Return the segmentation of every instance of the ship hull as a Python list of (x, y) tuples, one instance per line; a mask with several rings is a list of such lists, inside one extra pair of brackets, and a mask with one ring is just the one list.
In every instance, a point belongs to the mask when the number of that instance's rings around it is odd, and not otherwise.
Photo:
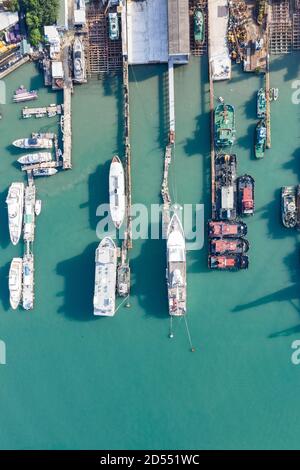
[(19, 163), (24, 165), (29, 164), (34, 164), (48, 162), (52, 160), (52, 156), (50, 152), (41, 152), (34, 154), (30, 154), (24, 155), (18, 159)]
[(26, 139), (19, 139), (14, 141), (13, 144), (15, 147), (25, 149), (51, 149), (53, 145), (53, 144), (52, 140), (48, 139), (30, 139), (24, 138)]
[(185, 240), (183, 228), (177, 214), (174, 214), (169, 224), (167, 236), (167, 268), (166, 272), (168, 295), (169, 314), (172, 316), (182, 316), (186, 314), (186, 253)]
[(13, 258), (10, 266), (9, 275), (9, 283), (10, 299), (10, 303), (11, 307), (15, 310), (19, 305), (21, 300), (22, 292), (22, 276), (23, 262), (22, 258)]
[(289, 228), (295, 228), (297, 224), (297, 190), (295, 186), (287, 186), (282, 188), (281, 193), (281, 216), (284, 227)]
[(23, 215), (24, 199), (24, 183), (12, 183), (9, 189), (8, 195), (6, 200), (8, 211), (8, 218), (10, 238), (13, 245), (17, 245), (20, 239), (22, 228)]
[(109, 177), (109, 189), (110, 211), (112, 220), (116, 228), (119, 229), (123, 222), (125, 215), (125, 186), (124, 169), (119, 157), (115, 156), (112, 161), (110, 168)]
[(94, 305), (94, 316), (114, 316), (115, 312), (116, 275), (117, 269), (117, 249), (113, 240), (106, 236), (100, 243), (96, 251), (95, 260), (95, 281), (93, 305)]

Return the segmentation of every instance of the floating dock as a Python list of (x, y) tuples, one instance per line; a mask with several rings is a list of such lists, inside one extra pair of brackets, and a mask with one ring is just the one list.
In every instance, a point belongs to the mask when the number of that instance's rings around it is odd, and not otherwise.
[(29, 118), (34, 116), (38, 118), (46, 116), (50, 117), (63, 114), (62, 113), (62, 107), (63, 106), (54, 104), (44, 107), (24, 107), (22, 111), (22, 117), (25, 118)]

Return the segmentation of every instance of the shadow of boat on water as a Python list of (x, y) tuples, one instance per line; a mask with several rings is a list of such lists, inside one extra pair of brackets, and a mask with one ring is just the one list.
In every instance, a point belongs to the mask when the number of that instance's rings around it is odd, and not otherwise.
[(111, 158), (102, 165), (98, 165), (95, 171), (91, 173), (88, 179), (88, 201), (84, 202), (78, 206), (83, 209), (88, 207), (89, 213), (89, 220), (90, 228), (95, 231), (98, 223), (99, 219), (97, 215), (97, 209), (99, 205), (105, 204), (109, 204), (109, 171), (111, 162)]
[(6, 199), (8, 192), (9, 187), (8, 186), (5, 190), (0, 193), (0, 219), (2, 222), (2, 224), (0, 232), (0, 244), (2, 248), (6, 248), (9, 245), (10, 241), (8, 222), (8, 217)]
[(131, 290), (131, 295), (137, 298), (138, 303), (147, 315), (151, 315), (160, 318), (168, 318), (168, 305), (167, 298), (166, 275), (166, 240), (155, 240), (149, 239), (142, 241), (141, 253), (136, 258), (132, 259), (130, 263), (134, 281)]
[[(257, 307), (273, 303), (283, 302), (284, 303), (288, 302), (296, 311), (300, 316), (300, 283), (299, 274), (300, 252), (298, 246), (295, 252), (288, 255), (284, 260), (285, 265), (288, 267), (290, 274), (292, 284), (288, 286), (261, 297), (253, 301), (236, 306), (232, 311), (233, 313), (237, 313)], [(267, 338), (275, 338), (285, 336), (289, 336), (300, 332), (300, 324), (269, 334)], [(282, 311), (284, 314), (284, 310), (282, 307)]]
[(63, 303), (57, 312), (64, 315), (71, 320), (84, 321), (89, 321), (97, 319), (93, 314), (94, 277), (95, 257), (95, 251), (98, 245), (97, 243), (91, 243), (84, 251), (84, 252), (74, 257), (58, 263), (56, 269), (56, 273), (64, 278), (64, 290), (56, 295), (62, 298)]
[(2, 305), (4, 310), (7, 311), (10, 309), (9, 294), (8, 281), (10, 265), (11, 264), (9, 261), (8, 263), (0, 268), (0, 285), (1, 299)]

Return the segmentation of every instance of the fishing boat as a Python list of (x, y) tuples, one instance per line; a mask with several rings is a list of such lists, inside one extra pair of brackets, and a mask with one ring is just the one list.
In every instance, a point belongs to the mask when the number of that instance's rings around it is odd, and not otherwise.
[(23, 233), (24, 241), (30, 242), (34, 242), (35, 232), (35, 214), (36, 192), (36, 188), (34, 184), (29, 184), (25, 189), (25, 193), (24, 216), (24, 222)]
[(10, 299), (10, 303), (11, 307), (15, 310), (18, 306), (21, 300), (22, 292), (22, 276), (23, 262), (22, 258), (13, 258), (10, 266), (9, 275), (9, 285)]
[(257, 117), (260, 119), (265, 117), (266, 115), (266, 93), (264, 88), (260, 88), (257, 93)]
[(246, 175), (240, 176), (237, 180), (238, 206), (238, 211), (241, 216), (254, 215), (254, 191), (255, 183), (253, 177)]
[(22, 295), (23, 309), (28, 310), (33, 309), (34, 299), (34, 257), (32, 253), (26, 253), (23, 257), (23, 288)]
[(228, 270), (234, 270), (247, 269), (249, 264), (248, 258), (246, 255), (238, 254), (229, 254), (225, 255), (209, 255), (209, 261), (208, 265), (210, 269), (214, 269), (223, 271)]
[(28, 91), (22, 84), (15, 92), (15, 93), (13, 96), (13, 101), (16, 103), (20, 102), (24, 102), (34, 100), (38, 98), (38, 94), (36, 90)]
[(115, 155), (112, 160), (110, 167), (109, 176), (109, 193), (110, 211), (112, 220), (116, 228), (119, 229), (123, 222), (125, 214), (125, 186), (124, 171), (122, 163), (119, 157)]
[(35, 206), (35, 214), (36, 216), (40, 215), (42, 206), (42, 202), (39, 198), (37, 201), (36, 199)]
[(74, 77), (74, 81), (81, 83), (85, 81), (86, 76), (85, 65), (84, 48), (83, 43), (79, 37), (77, 36), (74, 41), (73, 50), (73, 59)]
[(48, 149), (52, 148), (53, 144), (53, 143), (52, 139), (44, 138), (22, 138), (24, 139), (19, 139), (14, 141), (13, 144), (15, 147), (27, 149), (28, 148), (37, 149), (41, 148)]
[(281, 213), (282, 221), (283, 225), (287, 228), (292, 228), (296, 227), (297, 221), (297, 212), (296, 195), (296, 191), (297, 191), (295, 186), (286, 186), (281, 188)]
[(208, 234), (210, 238), (215, 237), (233, 238), (242, 237), (246, 236), (247, 232), (247, 226), (244, 222), (240, 221), (222, 221), (208, 220)]
[(8, 193), (6, 200), (8, 211), (8, 218), (10, 238), (13, 245), (16, 245), (19, 241), (21, 235), (23, 215), (24, 199), (24, 183), (20, 182), (15, 182), (10, 185)]
[(168, 293), (169, 314), (172, 316), (183, 316), (186, 312), (186, 252), (184, 231), (178, 215), (174, 213), (169, 223), (167, 235), (167, 266), (166, 273)]
[(108, 14), (109, 24), (109, 36), (110, 40), (115, 40), (119, 39), (119, 26), (118, 17), (117, 13), (112, 12)]
[(194, 36), (195, 42), (199, 43), (203, 43), (205, 39), (205, 20), (203, 11), (199, 8), (198, 7), (195, 11), (194, 16)]
[(216, 197), (216, 218), (223, 220), (232, 220), (236, 219), (237, 210), (236, 189), (236, 168), (237, 160), (235, 154), (221, 154), (215, 157), (215, 175)]
[(39, 153), (27, 154), (18, 158), (18, 162), (21, 164), (34, 164), (48, 162), (52, 160), (52, 156), (50, 152), (37, 152)]
[(235, 141), (235, 111), (233, 106), (229, 104), (221, 103), (216, 106), (214, 117), (215, 139), (216, 145), (222, 147), (232, 145)]
[(217, 254), (219, 255), (236, 253), (241, 254), (247, 252), (249, 248), (249, 243), (246, 239), (242, 238), (229, 238), (225, 239), (219, 238), (210, 238), (209, 250), (210, 254)]
[(117, 265), (117, 249), (113, 240), (109, 237), (105, 237), (99, 244), (98, 248), (96, 249), (95, 264), (95, 282), (93, 303), (94, 307), (94, 315), (99, 316), (113, 316), (115, 312), (116, 275)]
[(33, 176), (37, 177), (44, 176), (51, 176), (57, 173), (57, 169), (53, 168), (37, 168), (39, 169), (34, 169), (32, 170)]
[(255, 131), (255, 144), (254, 148), (255, 152), (255, 157), (259, 159), (264, 157), (265, 150), (266, 148), (266, 144), (267, 132), (265, 120), (261, 120), (257, 125)]
[(118, 266), (117, 273), (117, 291), (119, 296), (121, 297), (125, 297), (129, 295), (130, 285), (130, 268), (128, 263), (123, 263)]

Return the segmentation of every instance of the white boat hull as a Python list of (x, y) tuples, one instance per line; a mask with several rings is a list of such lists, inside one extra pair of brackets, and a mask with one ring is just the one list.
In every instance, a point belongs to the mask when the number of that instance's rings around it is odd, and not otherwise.
[(125, 215), (126, 202), (125, 195), (125, 184), (124, 169), (119, 157), (115, 156), (112, 161), (110, 168), (109, 177), (109, 189), (110, 211), (112, 220), (116, 228), (119, 229), (123, 222)]
[(13, 258), (10, 266), (9, 275), (9, 283), (10, 299), (10, 303), (11, 307), (15, 310), (19, 305), (21, 300), (22, 292), (22, 276), (23, 262), (22, 258)]
[(117, 267), (117, 249), (115, 244), (111, 238), (105, 237), (100, 243), (96, 251), (95, 262), (95, 283), (93, 304), (94, 306), (94, 316), (114, 316), (115, 312), (116, 279)]
[(17, 245), (20, 239), (22, 228), (23, 215), (24, 201), (24, 183), (15, 182), (17, 183), (12, 183), (9, 189), (8, 194), (6, 201), (8, 209), (8, 218), (10, 238), (13, 245)]

